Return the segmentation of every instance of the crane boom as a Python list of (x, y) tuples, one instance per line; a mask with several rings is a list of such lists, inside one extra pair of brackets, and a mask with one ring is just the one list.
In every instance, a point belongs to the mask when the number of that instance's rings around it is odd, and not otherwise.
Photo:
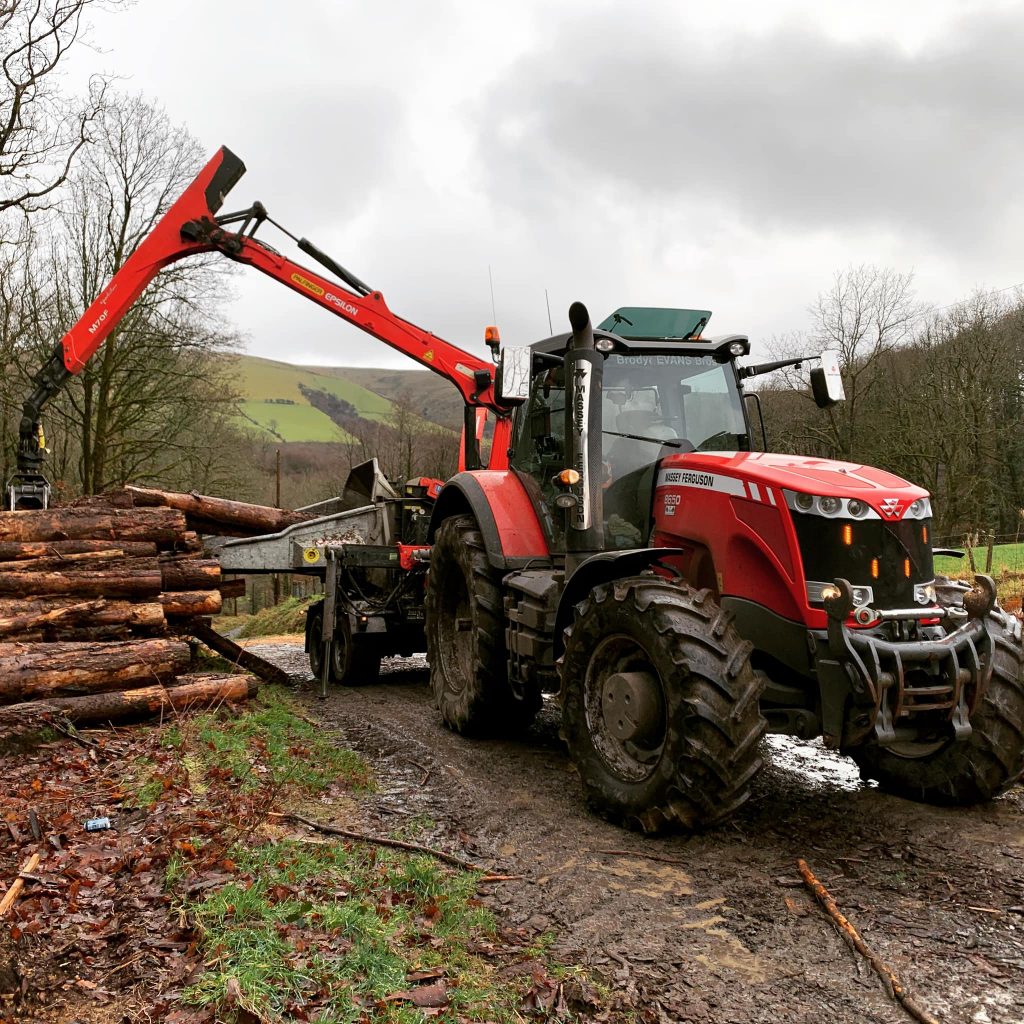
[(475, 409), (492, 410), (506, 429), (509, 410), (495, 397), (493, 368), (488, 362), (403, 319), (389, 309), (382, 294), (368, 286), (305, 239), (295, 239), (301, 249), (343, 282), (345, 286), (282, 255), (254, 236), (266, 221), (277, 226), (259, 201), (243, 211), (217, 217), (226, 196), (246, 171), (243, 162), (226, 147), (222, 147), (188, 186), (67, 333), (33, 379), (33, 389), (24, 404), (19, 433), (17, 473), (7, 486), (10, 508), (46, 507), (50, 488), (41, 471), (44, 455), (40, 422), (42, 410), (72, 376), (79, 374), (146, 288), (163, 268), (188, 256), (214, 252), (254, 268), (447, 379), (458, 388), (466, 407), (465, 460), (479, 462)]

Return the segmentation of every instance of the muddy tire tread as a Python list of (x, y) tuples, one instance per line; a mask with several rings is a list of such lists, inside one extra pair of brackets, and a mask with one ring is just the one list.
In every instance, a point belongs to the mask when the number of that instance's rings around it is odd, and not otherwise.
[[(445, 723), (456, 732), (471, 735), (518, 732), (529, 726), (541, 704), (540, 692), (518, 701), (509, 685), (503, 614), (501, 576), (489, 563), (483, 538), (475, 519), (463, 516), (446, 519), (436, 531), (430, 571), (436, 582), (429, 585), (425, 604), (426, 630), (431, 687)], [(446, 584), (438, 567), (453, 561), (470, 583), (475, 654), (471, 685), (458, 695), (447, 688), (442, 676), (436, 620), (443, 612), (440, 589)], [(449, 564), (444, 571), (452, 571)]]
[(581, 693), (586, 650), (593, 650), (600, 638), (601, 607), (609, 602), (650, 625), (672, 661), (676, 697), (669, 712), (666, 749), (675, 752), (674, 762), (664, 772), (650, 806), (638, 814), (623, 808), (620, 782), (608, 773), (590, 770), (601, 756), (585, 754), (580, 770), (586, 800), (595, 810), (617, 823), (652, 833), (671, 827), (692, 831), (722, 821), (748, 799), (750, 782), (762, 766), (758, 748), (766, 727), (758, 702), (764, 679), (749, 665), (750, 646), (737, 633), (730, 614), (720, 608), (709, 590), (696, 591), (649, 574), (599, 586), (574, 609), (574, 623), (565, 631), (566, 651), (560, 662), (566, 734), (573, 749), (586, 752), (586, 725), (582, 699), (565, 699), (574, 687)]
[[(1002, 629), (995, 636), (992, 674), (988, 688), (972, 717), (972, 734), (968, 739), (939, 751), (932, 757), (915, 760), (898, 757), (873, 744), (850, 752), (865, 779), (876, 780), (884, 790), (912, 800), (944, 806), (968, 805), (986, 802), (1013, 786), (1024, 777), (1024, 653), (1016, 630)], [(1000, 621), (1004, 613), (995, 613)]]

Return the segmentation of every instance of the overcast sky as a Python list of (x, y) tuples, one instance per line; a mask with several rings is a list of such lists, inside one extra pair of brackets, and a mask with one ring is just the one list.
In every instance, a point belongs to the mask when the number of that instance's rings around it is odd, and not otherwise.
[[(260, 198), (276, 220), (308, 237), (383, 294), (393, 310), (461, 346), (480, 349), (484, 326), (492, 322), (489, 265), (498, 323), (506, 343), (526, 344), (548, 334), (545, 288), (556, 332), (567, 328), (566, 309), (575, 298), (586, 302), (596, 323), (620, 304), (712, 308), (711, 333), (744, 332), (755, 342), (807, 326), (806, 307), (838, 268), (867, 261), (915, 273), (919, 299), (940, 307), (980, 287), (1003, 288), (1024, 281), (1022, 170), (1024, 166), (1024, 3), (939, 0), (694, 3), (535, 2), (278, 0), (141, 0), (125, 12), (94, 15), (93, 41), (102, 52), (80, 53), (78, 67), (119, 74), (122, 88), (160, 102), (212, 152), (223, 142), (245, 160), (249, 171), (227, 203), (234, 208)], [(342, 365), (410, 365), (408, 361), (255, 273), (238, 275), (233, 315), (254, 354), (296, 362)]]

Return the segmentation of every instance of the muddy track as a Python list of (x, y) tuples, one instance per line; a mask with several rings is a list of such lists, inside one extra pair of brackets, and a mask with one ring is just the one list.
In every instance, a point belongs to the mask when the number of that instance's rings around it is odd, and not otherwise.
[[(813, 745), (775, 738), (766, 741), (766, 765), (749, 803), (725, 826), (697, 838), (644, 839), (596, 819), (581, 803), (579, 784), (559, 737), (557, 709), (547, 706), (522, 741), (470, 741), (445, 730), (432, 703), (422, 659), (386, 661), (380, 684), (332, 691), (323, 703), (304, 685), (306, 705), (376, 763), (383, 790), (364, 811), (385, 827), (398, 828), (404, 818), (423, 814), (438, 822), (436, 837), (454, 839), (477, 858), (524, 879), (495, 886), (494, 902), (510, 922), (557, 934), (556, 955), (595, 968), (624, 1004), (645, 1009), (649, 1020), (739, 1022), (907, 1022), (865, 963), (857, 961), (799, 884), (794, 860), (804, 857), (872, 945), (941, 1021), (1013, 1024), (1024, 1022), (1024, 793), (1019, 789), (982, 808), (950, 810), (919, 806), (859, 784), (853, 764)], [(300, 646), (276, 644), (258, 648), (308, 684), (309, 673)]]

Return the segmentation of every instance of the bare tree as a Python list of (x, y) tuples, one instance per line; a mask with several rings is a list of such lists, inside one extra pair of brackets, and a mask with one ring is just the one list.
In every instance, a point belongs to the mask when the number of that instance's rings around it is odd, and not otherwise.
[(839, 353), (847, 400), (829, 412), (826, 436), (840, 458), (851, 458), (857, 450), (865, 420), (863, 411), (872, 390), (878, 381), (885, 356), (909, 339), (922, 314), (922, 306), (915, 300), (912, 284), (914, 275), (871, 265), (860, 265), (835, 274), (831, 289), (819, 295), (809, 311), (813, 319), (811, 337), (821, 349), (837, 349)]
[(72, 49), (83, 42), (87, 9), (94, 6), (118, 6), (122, 0), (0, 0), (0, 63), (3, 73), (0, 82), (0, 213), (16, 208), (28, 212), (46, 204), (66, 181), (75, 158), (90, 139), (92, 126), (102, 110), (108, 81), (100, 74), (90, 78), (85, 100), (80, 104), (71, 103), (59, 90), (58, 71)]

